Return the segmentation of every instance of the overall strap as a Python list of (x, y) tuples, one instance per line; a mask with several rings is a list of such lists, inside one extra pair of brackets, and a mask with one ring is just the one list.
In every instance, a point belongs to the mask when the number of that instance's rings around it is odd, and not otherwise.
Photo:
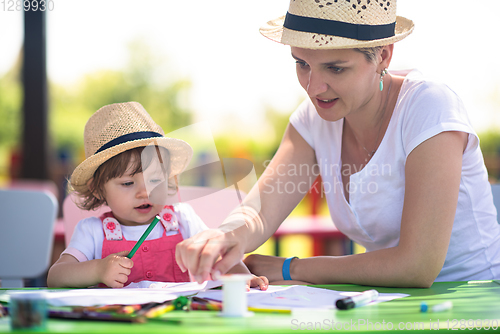
[(169, 205), (165, 205), (158, 215), (163, 226), (164, 226), (165, 232), (165, 233), (171, 231), (179, 231), (179, 224), (178, 220), (177, 215), (173, 206)]
[(107, 212), (98, 217), (101, 219), (106, 240), (116, 241), (117, 240), (123, 240), (123, 236), (120, 223), (114, 217), (112, 213), (113, 212)]

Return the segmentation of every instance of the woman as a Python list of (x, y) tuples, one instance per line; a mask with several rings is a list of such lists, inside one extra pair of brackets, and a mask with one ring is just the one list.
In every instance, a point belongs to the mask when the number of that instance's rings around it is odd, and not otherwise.
[(413, 31), (413, 22), (396, 15), (396, 1), (367, 0), (353, 1), (292, 0), (286, 17), (271, 21), (260, 32), (268, 38), (291, 46), (291, 55), (296, 60), (298, 80), (310, 97), (293, 114), (278, 151), (270, 164), (240, 208), (227, 218), (219, 230), (209, 230), (177, 245), (176, 259), (181, 269), (190, 271), (200, 281), (220, 272), (224, 273), (246, 253), (254, 250), (271, 236), (304, 195), (308, 187), (298, 187), (302, 192), (287, 193), (272, 191), (289, 183), (309, 186), (314, 178), (294, 171), (319, 168), (332, 218), (338, 228), (353, 240), (366, 247), (367, 253), (338, 257), (321, 256), (303, 259), (253, 255), (244, 260), (254, 274), (267, 276), (271, 282), (280, 283), (305, 282), (317, 284), (346, 283), (399, 287), (429, 287), (435, 281), (450, 281), (500, 278), (500, 230), (477, 136), (471, 126), (461, 101), (446, 85), (429, 81), (414, 72), (404, 77), (387, 73), (393, 53), (393, 43), (404, 38)]

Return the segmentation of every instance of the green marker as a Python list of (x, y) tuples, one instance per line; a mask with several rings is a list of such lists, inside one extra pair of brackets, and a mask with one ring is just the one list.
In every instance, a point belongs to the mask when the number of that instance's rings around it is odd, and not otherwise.
[(129, 253), (127, 256), (130, 260), (131, 259), (141, 245), (159, 221), (160, 219), (161, 218), (157, 215), (149, 226), (137, 242), (133, 248)]

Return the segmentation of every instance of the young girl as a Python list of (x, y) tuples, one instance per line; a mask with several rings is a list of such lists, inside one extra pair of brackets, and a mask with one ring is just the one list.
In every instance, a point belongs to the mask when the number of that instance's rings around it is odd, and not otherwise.
[[(69, 245), (60, 258), (49, 270), (47, 283), (51, 287), (85, 287), (101, 284), (115, 288), (122, 287), (134, 282), (144, 281), (185, 282), (190, 280), (187, 271), (182, 271), (175, 262), (175, 248), (180, 241), (208, 229), (187, 203), (181, 203), (165, 206), (165, 190), (154, 196), (151, 188), (158, 189), (163, 175), (170, 180), (184, 170), (192, 157), (192, 148), (182, 140), (164, 137), (164, 132), (137, 101), (105, 106), (97, 111), (86, 124), (84, 136), (86, 159), (73, 172), (70, 182), (76, 193), (82, 197), (81, 209), (94, 210), (105, 203), (112, 210), (99, 217), (86, 218), (78, 223)], [(125, 257), (152, 222), (157, 214), (161, 218), (132, 259)], [(253, 277), (249, 286), (258, 286), (262, 289), (267, 289), (268, 281), (266, 277)], [(241, 261), (232, 269), (232, 273), (250, 273)], [(160, 161), (163, 173), (157, 173), (158, 165), (155, 161)], [(155, 160), (156, 153), (160, 153)]]

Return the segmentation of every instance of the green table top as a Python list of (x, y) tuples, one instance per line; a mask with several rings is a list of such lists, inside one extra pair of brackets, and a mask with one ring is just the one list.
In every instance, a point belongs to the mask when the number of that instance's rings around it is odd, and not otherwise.
[[(149, 333), (201, 333), (205, 334), (216, 333), (291, 333), (302, 330), (320, 329), (346, 333), (354, 331), (367, 332), (390, 332), (404, 330), (419, 330), (419, 332), (433, 332), (437, 329), (446, 330), (457, 330), (493, 332), (500, 324), (500, 283), (494, 281), (489, 283), (445, 282), (435, 283), (429, 289), (387, 288), (373, 287), (383, 293), (405, 293), (411, 296), (403, 298), (344, 311), (336, 310), (309, 310), (295, 311), (291, 314), (255, 313), (252, 317), (242, 318), (220, 318), (215, 311), (175, 311), (167, 313), (160, 319), (141, 323), (124, 323), (49, 319), (47, 332), (54, 333)], [(424, 300), (430, 307), (448, 300), (453, 301), (453, 309), (437, 313), (420, 313), (420, 305)], [(363, 291), (373, 288), (355, 285), (320, 285), (316, 287), (345, 291)], [(9, 317), (0, 318), (0, 332), (10, 332)], [(169, 319), (180, 320), (180, 323), (168, 323)]]

